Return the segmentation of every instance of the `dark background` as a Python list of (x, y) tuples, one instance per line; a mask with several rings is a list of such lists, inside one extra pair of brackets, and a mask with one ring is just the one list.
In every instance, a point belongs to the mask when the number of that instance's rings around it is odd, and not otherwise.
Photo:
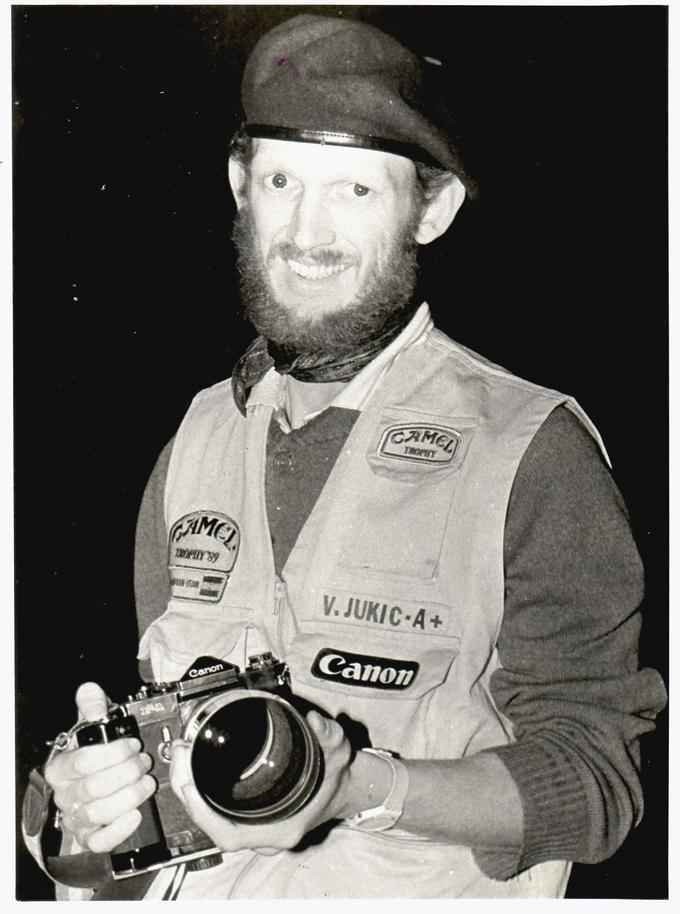
[[(197, 390), (226, 376), (251, 335), (239, 317), (229, 228), (234, 212), (226, 181), (227, 139), (239, 122), (238, 87), (243, 63), (259, 35), (301, 7), (42, 7), (18, 6), (13, 9), (16, 411), (17, 744), (20, 793), (29, 769), (44, 758), (44, 741), (73, 721), (72, 693), (82, 680), (95, 678), (118, 700), (136, 684), (132, 567), (136, 511), (148, 473)], [(579, 400), (604, 435), (649, 577), (641, 661), (667, 674), (667, 463), (666, 11), (665, 7), (420, 7), (323, 7), (326, 12), (375, 22), (420, 53), (439, 59), (464, 131), (469, 162), (483, 191), (475, 205), (466, 204), (449, 234), (424, 251), (425, 290), (439, 326), (455, 338), (530, 380), (571, 393)], [(667, 895), (667, 716), (661, 716), (657, 734), (643, 741), (646, 818), (611, 861), (574, 868), (570, 896), (660, 898)], [(49, 882), (20, 850), (17, 896), (26, 900), (52, 898)]]

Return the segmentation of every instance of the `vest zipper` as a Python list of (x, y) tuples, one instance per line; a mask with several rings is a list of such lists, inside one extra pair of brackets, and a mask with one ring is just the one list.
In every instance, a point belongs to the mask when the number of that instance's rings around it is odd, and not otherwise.
[(275, 597), (273, 614), (276, 616), (280, 616), (280, 604), (281, 604), (284, 586), (283, 581), (276, 574), (275, 579)]
[(278, 644), (278, 657), (283, 660), (283, 630), (284, 614), (281, 610), (284, 599), (285, 585), (283, 581), (276, 574), (275, 581), (275, 597), (273, 613), (277, 620), (276, 625), (276, 636)]

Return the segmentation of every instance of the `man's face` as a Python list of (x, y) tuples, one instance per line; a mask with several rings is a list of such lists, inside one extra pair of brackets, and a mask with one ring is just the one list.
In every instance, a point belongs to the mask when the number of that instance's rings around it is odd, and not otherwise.
[[(342, 319), (344, 324), (376, 310), (375, 319), (405, 304), (412, 292), (415, 278), (415, 230), (418, 208), (415, 168), (410, 160), (383, 152), (274, 140), (258, 140), (239, 200), (239, 223), (235, 235), (241, 256), (241, 269), (260, 276), (250, 276), (249, 285), (260, 291), (253, 308), (253, 294), (246, 303), (257, 328), (271, 339), (271, 329), (258, 326), (258, 319), (277, 318), (279, 327), (284, 321), (292, 329), (291, 338), (277, 341), (295, 345), (297, 328), (302, 330), (301, 344), (311, 345), (304, 333)], [(325, 337), (315, 342), (324, 345)]]

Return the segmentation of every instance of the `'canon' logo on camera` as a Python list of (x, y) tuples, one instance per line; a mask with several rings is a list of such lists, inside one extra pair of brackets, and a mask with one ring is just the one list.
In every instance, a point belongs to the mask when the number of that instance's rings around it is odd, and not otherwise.
[(326, 647), (319, 652), (312, 667), (312, 674), (318, 678), (339, 681), (346, 685), (357, 686), (386, 690), (402, 690), (408, 688), (414, 681), (419, 670), (419, 665), (416, 661), (399, 660), (356, 654)]
[(224, 671), (225, 667), (221, 662), (207, 667), (199, 668), (193, 668), (188, 671), (188, 676), (191, 678), (195, 678), (215, 673)]

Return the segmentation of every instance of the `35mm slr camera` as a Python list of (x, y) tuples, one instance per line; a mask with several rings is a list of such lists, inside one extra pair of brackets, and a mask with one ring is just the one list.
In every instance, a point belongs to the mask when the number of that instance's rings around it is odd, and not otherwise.
[(143, 816), (139, 828), (111, 854), (113, 876), (118, 879), (187, 860), (192, 868), (207, 868), (221, 859), (210, 839), (193, 823), (168, 782), (172, 740), (183, 737), (190, 745), (192, 779), (207, 804), (231, 821), (249, 823), (264, 823), (285, 819), (301, 809), (314, 793), (320, 779), (321, 755), (317, 740), (300, 712), (294, 706), (287, 666), (268, 653), (251, 657), (245, 670), (210, 656), (197, 659), (178, 682), (145, 684), (126, 702), (112, 707), (105, 719), (80, 728), (75, 736), (80, 747), (132, 736), (138, 737), (154, 762), (152, 773), (158, 783), (158, 791), (140, 807)]

